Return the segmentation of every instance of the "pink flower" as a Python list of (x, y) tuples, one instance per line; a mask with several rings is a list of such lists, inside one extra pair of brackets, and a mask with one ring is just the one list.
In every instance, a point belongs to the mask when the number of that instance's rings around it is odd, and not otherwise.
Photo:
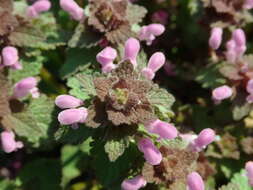
[(79, 99), (69, 95), (61, 95), (57, 97), (55, 101), (55, 103), (58, 107), (62, 109), (71, 108), (75, 108), (80, 106), (83, 105), (83, 101)]
[(101, 52), (97, 54), (96, 58), (99, 63), (101, 64), (102, 68), (102, 72), (107, 73), (116, 68), (116, 65), (113, 64), (113, 62), (116, 58), (117, 56), (117, 52), (114, 48), (110, 47), (105, 47), (107, 48), (104, 48)]
[(164, 33), (165, 29), (165, 27), (161, 24), (149, 24), (151, 25), (143, 26), (141, 29), (139, 35), (139, 39), (142, 41), (146, 41), (147, 46), (148, 45), (151, 45), (154, 39), (158, 36), (162, 35)]
[(210, 38), (209, 39), (209, 46), (213, 49), (215, 50), (219, 48), (221, 44), (222, 40), (222, 36), (223, 30), (220, 28), (216, 27), (212, 29)]
[(73, 109), (68, 109), (63, 111), (59, 113), (58, 117), (58, 121), (59, 121), (61, 125), (73, 125), (71, 126), (75, 129), (78, 128), (78, 123), (84, 123), (88, 115), (88, 112), (86, 108), (82, 107), (81, 108)]
[(237, 29), (233, 31), (232, 36), (232, 37), (235, 42), (237, 46), (245, 46), (246, 44), (246, 39), (244, 31), (241, 29)]
[(60, 0), (60, 5), (63, 10), (69, 13), (74, 20), (79, 21), (83, 19), (84, 17), (84, 10), (80, 7), (79, 6), (74, 0)]
[(1, 141), (3, 150), (7, 153), (10, 153), (16, 151), (21, 148), (23, 147), (23, 143), (21, 141), (17, 141), (16, 143), (15, 138), (15, 134), (11, 131), (5, 131), (1, 133)]
[(139, 175), (131, 179), (127, 179), (122, 182), (121, 186), (122, 190), (137, 190), (147, 185), (145, 184), (147, 183), (145, 179), (143, 178), (144, 177)]
[(158, 134), (161, 137), (159, 138), (168, 139), (173, 139), (177, 137), (178, 133), (177, 129), (174, 126), (174, 125), (164, 122), (158, 119), (152, 122), (148, 125), (146, 126), (149, 132), (152, 133)]
[(247, 175), (250, 186), (252, 186), (253, 188), (253, 161), (248, 161), (250, 162), (247, 162), (245, 167), (246, 171), (246, 175)]
[(36, 87), (37, 85), (37, 80), (33, 77), (30, 77), (23, 79), (17, 83), (16, 83), (14, 87), (13, 98), (22, 98), (26, 96), (30, 93), (34, 98), (38, 97), (38, 88)]
[(249, 94), (253, 94), (253, 79), (252, 79), (250, 80), (249, 80), (247, 84), (246, 89)]
[(152, 19), (153, 22), (158, 22), (164, 25), (167, 25), (168, 23), (168, 16), (169, 16), (167, 12), (168, 11), (160, 10), (158, 12), (157, 10), (154, 14), (153, 12)]
[(194, 172), (190, 173), (187, 177), (187, 184), (188, 190), (204, 190), (205, 188), (205, 186), (202, 178), (197, 172)]
[(162, 154), (160, 152), (155, 146), (150, 139), (145, 138), (141, 139), (138, 143), (138, 147), (140, 151), (144, 153), (144, 157), (147, 162), (152, 165), (159, 165), (162, 160)]
[(202, 130), (196, 139), (190, 144), (190, 148), (194, 151), (199, 152), (203, 149), (207, 147), (206, 146), (213, 142), (215, 139), (215, 132), (211, 129), (207, 128), (207, 129)]
[(253, 103), (253, 94), (251, 94), (246, 97), (246, 101), (249, 103)]
[(137, 56), (140, 50), (140, 44), (138, 40), (134, 38), (129, 38), (125, 43), (124, 60), (130, 60), (130, 61), (136, 68), (137, 64)]
[(40, 13), (48, 11), (51, 7), (51, 2), (47, 0), (40, 0), (38, 1), (37, 1), (32, 5), (27, 8), (27, 13), (26, 13), (28, 17), (32, 17), (33, 18), (38, 17)]
[(253, 0), (245, 0), (243, 7), (243, 8), (248, 9), (252, 9), (253, 7)]
[(155, 72), (157, 72), (165, 63), (166, 58), (165, 57), (163, 53), (159, 52), (155, 53), (151, 56), (151, 57), (148, 63), (148, 66), (142, 70), (142, 73), (147, 79), (152, 80), (154, 78), (155, 74)]
[(217, 101), (221, 101), (230, 97), (231, 97), (233, 92), (231, 88), (226, 85), (222, 85), (224, 86), (221, 86), (217, 88), (215, 88), (212, 92), (212, 98)]
[(6, 46), (8, 47), (3, 48), (2, 53), (3, 62), (3, 66), (8, 66), (14, 69), (22, 69), (22, 67), (20, 63), (19, 64), (19, 59), (18, 50), (14, 47), (10, 46)]

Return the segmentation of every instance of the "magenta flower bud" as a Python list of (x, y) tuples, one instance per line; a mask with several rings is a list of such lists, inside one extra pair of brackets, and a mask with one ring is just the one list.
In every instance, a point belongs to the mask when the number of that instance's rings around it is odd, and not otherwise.
[(245, 167), (247, 178), (248, 176), (248, 180), (251, 187), (252, 186), (253, 188), (253, 161), (248, 161), (250, 162), (247, 162)]
[(84, 10), (80, 7), (79, 6), (74, 0), (60, 0), (60, 5), (63, 10), (69, 13), (74, 20), (79, 21), (83, 19), (84, 17)]
[(147, 162), (152, 165), (159, 165), (162, 160), (162, 154), (160, 152), (153, 143), (150, 139), (144, 138), (138, 142), (138, 147), (140, 151), (144, 153), (144, 157)]
[(48, 11), (51, 7), (51, 2), (47, 0), (40, 0), (38, 1), (37, 1), (32, 5), (28, 7), (27, 12), (27, 16), (32, 17), (33, 17), (33, 18), (38, 16), (40, 13)]
[(117, 56), (117, 52), (114, 48), (110, 47), (107, 47), (105, 48), (100, 52), (97, 54), (96, 58), (99, 63), (103, 66), (105, 66), (105, 65), (113, 63), (113, 62), (116, 58)]
[(205, 188), (204, 182), (201, 176), (196, 172), (194, 172), (190, 173), (187, 177), (187, 184), (188, 190), (204, 190)]
[(58, 117), (58, 121), (59, 121), (61, 125), (71, 125), (80, 123), (84, 123), (88, 115), (88, 112), (86, 108), (82, 107), (81, 108), (75, 109), (68, 109), (63, 111), (59, 113)]
[(158, 11), (154, 13), (153, 13), (152, 17), (152, 21), (154, 22), (158, 22), (164, 25), (167, 25), (168, 23), (168, 18), (169, 16), (167, 12), (163, 10), (160, 10)]
[(215, 140), (215, 132), (211, 129), (207, 128), (207, 129), (202, 130), (196, 139), (192, 142), (191, 146), (193, 150), (194, 151), (199, 152)]
[(232, 36), (232, 37), (236, 44), (236, 46), (245, 46), (246, 44), (246, 39), (244, 31), (241, 29), (237, 29), (233, 31)]
[(3, 65), (7, 66), (11, 66), (16, 64), (18, 61), (19, 60), (18, 51), (15, 47), (8, 46), (4, 48), (3, 49), (2, 51)]
[(209, 46), (213, 49), (215, 50), (219, 48), (221, 44), (222, 40), (222, 35), (223, 31), (222, 28), (221, 28), (216, 27), (212, 29), (210, 38), (209, 39)]
[(152, 70), (153, 72), (157, 72), (165, 63), (166, 58), (165, 58), (164, 54), (160, 52), (157, 52), (153, 54), (149, 60), (148, 64), (148, 68)]
[(143, 76), (149, 80), (152, 80), (155, 76), (155, 72), (152, 70), (148, 68), (143, 68), (142, 71), (141, 70)]
[(245, 9), (252, 9), (253, 7), (253, 0), (245, 0), (243, 7)]
[(15, 134), (11, 131), (5, 131), (1, 133), (1, 141), (3, 150), (7, 153), (11, 153), (12, 152), (17, 151), (17, 149), (19, 149), (23, 147), (23, 143), (19, 141), (17, 143), (15, 140)]
[(220, 101), (225, 99), (231, 97), (233, 92), (231, 88), (226, 85), (222, 85), (224, 86), (221, 86), (217, 88), (215, 88), (212, 92), (212, 98), (215, 100)]
[(147, 30), (152, 34), (155, 36), (159, 36), (163, 34), (165, 30), (165, 27), (161, 24), (150, 24), (149, 26), (148, 24), (148, 29)]
[(121, 186), (122, 190), (137, 190), (141, 188), (146, 186), (147, 182), (146, 181), (143, 177), (144, 176), (139, 175), (131, 179), (127, 179), (122, 182)]
[(138, 40), (134, 38), (129, 38), (125, 43), (124, 60), (130, 60), (133, 65), (136, 66), (137, 66), (137, 56), (140, 50), (140, 44)]
[(112, 63), (109, 63), (109, 64), (102, 66), (102, 72), (104, 73), (108, 73), (112, 71), (112, 70), (116, 68), (116, 65)]
[(62, 109), (71, 108), (75, 108), (80, 106), (83, 105), (83, 101), (79, 99), (69, 95), (61, 95), (57, 97), (55, 101), (55, 103), (58, 107)]
[(16, 98), (21, 98), (29, 94), (30, 92), (31, 94), (31, 89), (32, 91), (35, 87), (36, 89), (37, 84), (37, 80), (33, 77), (30, 77), (23, 79), (17, 83), (15, 84), (14, 89), (13, 97)]
[(149, 132), (152, 133), (157, 134), (161, 137), (159, 138), (168, 139), (173, 139), (177, 137), (178, 133), (177, 129), (171, 124), (164, 122), (158, 119), (150, 123), (147, 127)]
[(246, 89), (249, 94), (253, 94), (253, 79), (250, 79), (247, 84)]

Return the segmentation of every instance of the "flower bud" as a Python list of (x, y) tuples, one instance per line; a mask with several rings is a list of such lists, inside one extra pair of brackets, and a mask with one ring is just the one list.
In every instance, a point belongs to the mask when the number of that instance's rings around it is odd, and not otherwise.
[(253, 79), (250, 79), (247, 84), (246, 89), (249, 94), (253, 94)]
[(69, 95), (61, 95), (56, 98), (55, 103), (58, 107), (62, 109), (71, 108), (75, 108), (81, 106), (83, 103), (84, 102), (79, 99)]
[(144, 157), (147, 162), (152, 165), (159, 165), (162, 160), (162, 154), (160, 152), (152, 142), (150, 139), (144, 138), (138, 142), (138, 147), (140, 151), (144, 153)]
[(15, 140), (15, 134), (11, 131), (5, 131), (1, 133), (1, 141), (3, 150), (7, 153), (10, 153), (17, 150), (18, 149), (22, 148), (23, 147), (23, 143), (19, 141), (17, 143)]
[(147, 68), (143, 68), (142, 71), (142, 75), (149, 80), (152, 80), (155, 76), (154, 70), (153, 72), (151, 69)]
[(117, 56), (117, 52), (114, 48), (110, 47), (107, 47), (105, 48), (100, 52), (97, 54), (96, 58), (99, 63), (103, 66), (107, 65), (108, 64), (113, 63), (114, 59), (115, 60)]
[(131, 179), (127, 179), (122, 182), (121, 186), (122, 190), (137, 190), (147, 185), (145, 184), (147, 183), (145, 179), (144, 180), (143, 176), (139, 175)]
[(84, 17), (84, 10), (80, 7), (79, 6), (74, 0), (60, 0), (60, 5), (63, 10), (69, 13), (74, 20), (79, 21), (83, 19)]
[(250, 162), (247, 162), (245, 167), (247, 178), (248, 176), (248, 180), (251, 187), (252, 186), (253, 188), (253, 161), (248, 161)]
[(27, 77), (29, 78), (22, 79), (22, 80), (15, 84), (14, 89), (13, 97), (16, 98), (21, 98), (29, 94), (30, 92), (31, 94), (31, 89), (32, 91), (35, 87), (36, 89), (37, 81), (34, 77)]
[(212, 97), (215, 101), (216, 100), (220, 101), (225, 99), (231, 97), (233, 92), (231, 88), (226, 85), (222, 85), (224, 86), (221, 86), (217, 88), (215, 88), (212, 92)]
[(147, 127), (149, 132), (152, 133), (158, 134), (161, 137), (159, 138), (168, 139), (173, 139), (177, 137), (178, 133), (177, 129), (171, 124), (164, 122), (158, 119), (150, 123)]
[(202, 130), (198, 136), (193, 142), (191, 145), (191, 146), (193, 150), (194, 151), (199, 152), (215, 140), (215, 132), (211, 129), (207, 128), (207, 129)]
[(137, 57), (140, 50), (140, 44), (138, 40), (134, 38), (129, 38), (125, 43), (124, 60), (130, 60), (133, 65), (136, 66), (137, 66)]
[(219, 48), (221, 44), (222, 38), (222, 34), (223, 32), (221, 28), (216, 27), (212, 29), (210, 38), (209, 39), (209, 46), (213, 49), (215, 50)]
[(36, 17), (41, 13), (47, 11), (51, 8), (51, 2), (47, 0), (40, 0), (38, 1), (37, 1), (32, 5), (28, 7), (27, 12), (27, 16), (32, 17)]
[(235, 42), (237, 47), (238, 46), (245, 46), (246, 44), (246, 39), (244, 31), (241, 29), (237, 29), (233, 31), (232, 36), (232, 38)]
[(165, 27), (161, 24), (152, 24), (148, 25), (148, 26), (147, 30), (152, 34), (155, 36), (159, 36), (163, 34), (165, 30)]
[(157, 72), (165, 63), (166, 58), (165, 58), (164, 54), (160, 52), (157, 52), (153, 54), (149, 60), (148, 64), (148, 68), (152, 70), (153, 72)]
[(16, 64), (18, 61), (19, 60), (18, 51), (15, 47), (8, 46), (4, 48), (3, 47), (2, 53), (3, 61), (3, 65), (7, 66), (11, 66)]
[(139, 34), (139, 39), (143, 41), (147, 41), (146, 42), (147, 45), (151, 45), (156, 36), (160, 36), (165, 30), (165, 27), (163, 25), (159, 24), (151, 24), (147, 26), (143, 26), (140, 31)]
[(59, 113), (58, 117), (58, 121), (59, 121), (61, 125), (70, 125), (80, 123), (84, 123), (88, 115), (88, 113), (87, 109), (82, 107), (83, 108), (73, 109), (68, 109), (63, 111)]
[(202, 178), (197, 172), (194, 172), (190, 173), (187, 177), (187, 184), (188, 190), (204, 190), (205, 188), (205, 186)]

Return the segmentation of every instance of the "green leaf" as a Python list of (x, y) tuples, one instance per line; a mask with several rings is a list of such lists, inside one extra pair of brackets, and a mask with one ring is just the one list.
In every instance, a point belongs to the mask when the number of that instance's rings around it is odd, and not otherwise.
[(15, 133), (20, 137), (23, 138), (29, 142), (33, 147), (37, 147), (41, 145), (45, 145), (48, 143), (52, 143), (53, 138), (52, 137), (52, 133), (56, 125), (56, 118), (54, 110), (55, 106), (54, 105), (54, 101), (42, 95), (41, 97), (37, 99), (33, 99), (29, 105), (23, 112), (10, 115), (7, 119), (12, 123), (12, 126), (16, 126), (14, 128)]
[(137, 24), (141, 22), (142, 22), (143, 18), (146, 16), (147, 12), (146, 8), (143, 7), (138, 5), (130, 4), (129, 2), (127, 9), (127, 19), (130, 23), (131, 24)]
[(31, 160), (23, 167), (18, 176), (18, 181), (22, 182), (21, 183), (21, 187), (25, 189), (26, 190), (35, 190), (33, 189), (40, 190), (61, 190), (60, 184), (61, 180), (61, 168), (59, 160), (47, 159), (42, 159), (39, 159), (32, 161)]
[(233, 183), (229, 183), (228, 185), (224, 185), (220, 188), (218, 189), (221, 190), (241, 190), (239, 186), (238, 185)]
[(63, 66), (61, 67), (60, 72), (60, 77), (64, 79), (65, 79), (70, 76), (73, 75), (79, 71), (82, 71), (89, 67), (91, 65), (97, 64), (96, 59), (97, 49), (95, 48), (88, 49), (84, 48), (80, 49), (81, 48), (72, 48), (68, 50), (66, 54), (66, 60)]
[(14, 181), (9, 180), (5, 179), (1, 180), (0, 181), (0, 189), (3, 190), (17, 190), (16, 186), (14, 182)]
[(77, 74), (75, 77), (69, 78), (67, 84), (71, 89), (69, 93), (74, 96), (83, 100), (86, 100), (96, 95), (96, 92), (95, 87), (93, 81), (94, 75), (96, 74), (92, 74), (80, 73), (81, 74)]
[(120, 140), (113, 139), (106, 142), (105, 147), (105, 151), (108, 155), (110, 161), (114, 162), (115, 161), (122, 155), (123, 155), (123, 154), (125, 150), (129, 145), (129, 140), (125, 138), (123, 139), (118, 139)]
[(15, 83), (27, 77), (35, 76), (39, 75), (40, 71), (42, 67), (42, 65), (45, 59), (43, 56), (39, 55), (36, 56), (28, 57), (21, 58), (21, 63), (23, 67), (23, 69), (21, 70), (10, 70), (9, 73), (8, 78), (11, 80)]
[(148, 93), (148, 96), (147, 96), (155, 112), (155, 114), (162, 120), (167, 121), (171, 120), (169, 119), (174, 116), (174, 114), (171, 109), (171, 108), (175, 101), (175, 98), (169, 93), (164, 89), (158, 87), (160, 86), (156, 85), (155, 85), (152, 90)]
[(203, 88), (214, 88), (222, 85), (225, 84), (226, 81), (222, 76), (219, 71), (219, 68), (222, 67), (218, 64), (214, 64), (210, 65), (205, 68), (200, 70), (197, 75), (195, 79), (197, 82), (201, 83)]
[(234, 100), (233, 103), (232, 111), (233, 115), (233, 119), (237, 121), (242, 119), (246, 116), (248, 115), (252, 108), (252, 105), (247, 102), (246, 101), (246, 96), (248, 95), (244, 94), (238, 94)]
[(232, 178), (231, 182), (239, 186), (239, 189), (237, 190), (253, 190), (252, 186), (251, 188), (248, 182), (248, 179), (246, 175), (246, 171), (244, 170), (242, 170), (238, 173), (234, 174), (233, 178)]

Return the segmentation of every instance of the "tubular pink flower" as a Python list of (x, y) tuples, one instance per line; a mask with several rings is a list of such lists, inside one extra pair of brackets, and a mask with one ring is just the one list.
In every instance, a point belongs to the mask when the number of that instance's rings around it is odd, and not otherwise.
[(117, 55), (117, 51), (113, 48), (111, 47), (107, 47), (105, 48), (100, 52), (97, 54), (96, 58), (99, 63), (103, 66), (106, 66), (108, 64), (114, 63), (112, 62), (116, 59)]
[(253, 0), (245, 0), (243, 7), (243, 8), (248, 9), (252, 9), (253, 7)]
[(221, 86), (217, 88), (215, 88), (212, 92), (212, 98), (215, 100), (220, 101), (225, 99), (231, 97), (233, 92), (231, 88), (226, 85), (222, 85), (224, 86)]
[(61, 125), (74, 125), (80, 123), (84, 123), (88, 115), (88, 112), (86, 108), (82, 107), (81, 108), (75, 109), (68, 109), (63, 111), (59, 113), (58, 117), (58, 121), (59, 121)]
[(83, 105), (83, 101), (79, 99), (69, 95), (61, 95), (57, 97), (55, 101), (55, 103), (58, 107), (62, 109), (71, 108), (75, 108), (80, 106)]
[(144, 176), (139, 175), (131, 179), (127, 179), (122, 182), (121, 186), (122, 190), (137, 190), (145, 186), (146, 186), (147, 182), (146, 181), (143, 177)]
[(169, 16), (167, 12), (163, 10), (158, 10), (160, 11), (155, 11), (157, 12), (153, 13), (152, 17), (152, 21), (154, 22), (158, 22), (164, 25), (167, 25), (168, 23), (168, 18)]
[(60, 5), (63, 10), (69, 13), (74, 20), (79, 21), (83, 19), (84, 17), (84, 10), (80, 7), (79, 6), (74, 0), (60, 0)]
[(150, 133), (154, 133), (159, 135), (161, 137), (159, 138), (168, 139), (173, 139), (177, 137), (178, 133), (177, 129), (171, 124), (164, 122), (158, 119), (152, 122), (148, 125), (147, 124), (147, 128)]
[(148, 45), (151, 45), (156, 36), (160, 36), (165, 30), (165, 27), (161, 24), (149, 24), (151, 25), (143, 26), (141, 29), (139, 33), (139, 39), (142, 41), (146, 41), (147, 46)]
[(197, 172), (194, 172), (190, 173), (187, 177), (187, 184), (188, 190), (204, 190), (205, 188), (205, 186), (202, 178)]
[(112, 70), (116, 68), (116, 65), (112, 63), (108, 63), (110, 64), (107, 64), (103, 66), (102, 67), (102, 72), (104, 73), (108, 73), (112, 71)]
[(18, 63), (19, 58), (18, 54), (18, 50), (14, 47), (10, 46), (6, 46), (8, 47), (3, 48), (2, 53), (3, 61), (3, 65), (6, 66), (12, 66)]
[(27, 16), (32, 17), (33, 17), (33, 18), (38, 16), (40, 13), (48, 11), (51, 7), (51, 2), (47, 0), (40, 0), (38, 1), (37, 1), (32, 5), (28, 7), (27, 12)]
[(250, 79), (247, 84), (246, 89), (249, 94), (253, 94), (253, 79)]
[(219, 48), (221, 44), (222, 40), (222, 35), (223, 31), (222, 28), (221, 28), (216, 27), (212, 29), (210, 38), (209, 39), (209, 46), (213, 49), (215, 50)]
[(165, 63), (165, 57), (163, 53), (159, 52), (155, 53), (151, 56), (151, 57), (148, 64), (147, 68), (144, 68), (142, 71), (142, 73), (147, 79), (152, 80), (155, 76), (155, 72), (157, 72)]
[(244, 31), (241, 29), (237, 29), (233, 31), (232, 36), (232, 38), (235, 42), (237, 47), (238, 46), (245, 46), (246, 44), (246, 39)]
[(156, 165), (160, 164), (160, 163), (162, 160), (162, 154), (160, 152), (152, 142), (150, 139), (145, 138), (141, 139), (138, 143), (138, 147), (140, 151), (144, 153), (144, 157), (147, 162), (152, 165)]
[(252, 186), (253, 188), (253, 161), (248, 161), (250, 162), (247, 162), (245, 166), (246, 174), (248, 178), (248, 181), (251, 187)]
[(17, 149), (19, 149), (23, 147), (23, 143), (21, 141), (17, 141), (16, 143), (15, 138), (15, 134), (11, 131), (5, 131), (1, 133), (1, 141), (3, 150), (7, 153), (11, 153), (12, 152), (17, 151)]
[(36, 89), (37, 84), (37, 80), (33, 77), (30, 77), (23, 79), (17, 83), (15, 84), (14, 88), (13, 97), (16, 98), (21, 98), (29, 94), (30, 93), (32, 93), (34, 89)]
[(140, 44), (138, 40), (134, 38), (129, 38), (125, 43), (124, 60), (130, 60), (133, 65), (136, 66), (137, 66), (137, 56), (140, 50)]
[(212, 129), (208, 128), (203, 130), (202, 130), (196, 139), (191, 143), (190, 147), (191, 147), (193, 151), (199, 152), (203, 149), (207, 147), (206, 146), (213, 142), (215, 139), (215, 133)]

